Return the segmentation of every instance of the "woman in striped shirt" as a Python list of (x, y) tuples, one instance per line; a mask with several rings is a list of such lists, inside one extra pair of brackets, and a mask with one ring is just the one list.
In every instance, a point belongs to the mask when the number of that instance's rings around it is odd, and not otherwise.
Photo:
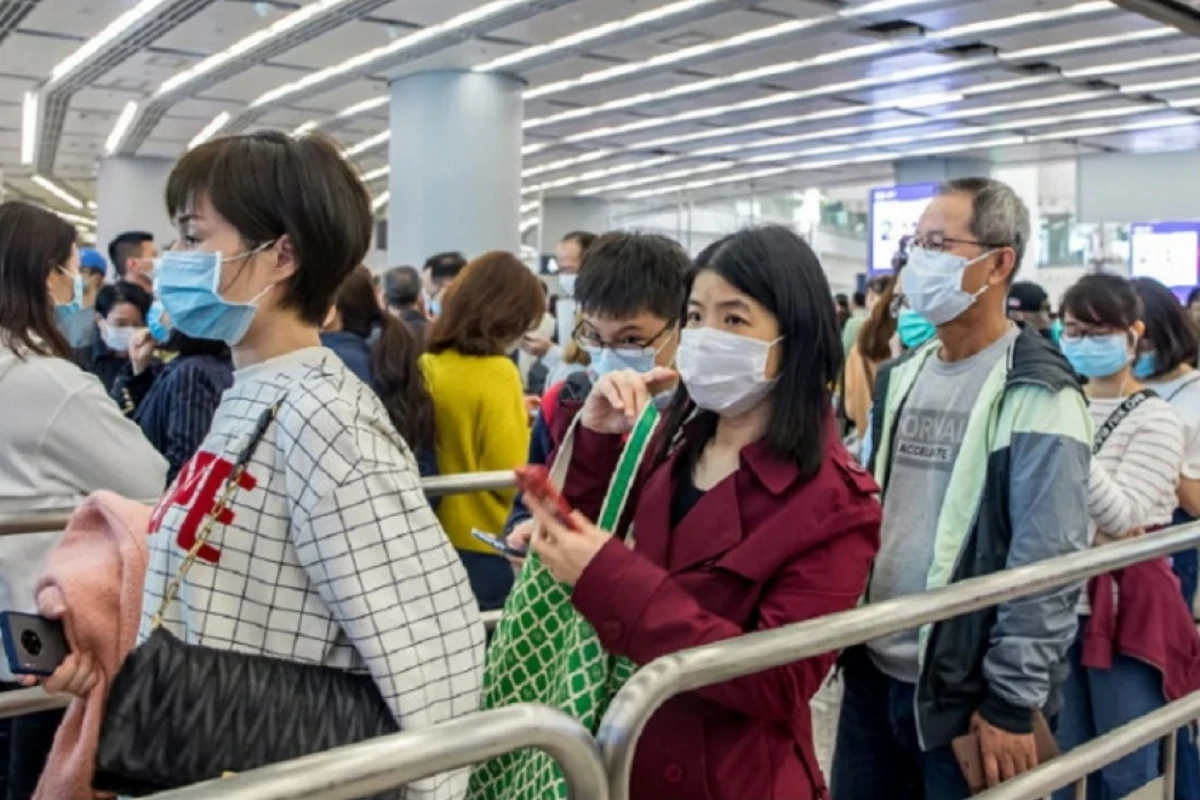
[[(1145, 328), (1140, 301), (1130, 281), (1114, 275), (1092, 273), (1069, 289), (1063, 300), (1065, 326), (1061, 349), (1075, 370), (1087, 380), (1086, 392), (1096, 433), (1089, 487), (1089, 512), (1095, 528), (1096, 545), (1118, 539), (1135, 532), (1169, 525), (1176, 505), (1176, 489), (1182, 463), (1182, 424), (1168, 403), (1147, 390), (1134, 376), (1132, 368)], [(1080, 599), (1080, 635), (1069, 654), (1071, 673), (1063, 689), (1064, 708), (1058, 719), (1058, 741), (1067, 751), (1163, 705), (1163, 665), (1153, 666), (1116, 648), (1109, 669), (1085, 666), (1083, 642), (1092, 633), (1093, 608), (1086, 591)], [(1159, 749), (1157, 741), (1112, 763), (1090, 777), (1088, 800), (1123, 798), (1159, 774)], [(1124, 595), (1117, 605), (1132, 603), (1136, 598)], [(1104, 597), (1098, 594), (1097, 620)]]

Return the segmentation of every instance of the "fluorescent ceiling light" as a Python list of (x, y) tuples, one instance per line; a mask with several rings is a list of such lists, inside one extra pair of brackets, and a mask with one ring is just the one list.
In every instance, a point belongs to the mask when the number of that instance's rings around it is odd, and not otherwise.
[(541, 219), (539, 215), (538, 217), (532, 217), (525, 219), (520, 222), (520, 227), (519, 229), (522, 234), (535, 227), (541, 224)]
[(582, 173), (576, 176), (545, 182), (541, 184), (525, 187), (522, 193), (526, 194), (540, 192), (595, 180), (613, 175), (621, 174), (681, 160), (682, 156), (669, 155), (647, 159), (637, 162)]
[(1120, 86), (1121, 91), (1133, 94), (1148, 94), (1200, 86), (1200, 77), (1189, 78), (1124, 85)]
[(668, 5), (642, 12), (626, 18), (591, 27), (587, 29), (542, 45), (533, 46), (474, 67), (475, 72), (491, 72), (509, 68), (549, 54), (576, 48), (619, 32), (635, 29), (666, 20), (702, 7), (720, 4), (726, 0), (683, 0)]
[(605, 149), (594, 151), (577, 156), (558, 160), (527, 169), (522, 172), (522, 178), (526, 178), (602, 159), (620, 151), (616, 149)]
[(1195, 63), (1200, 61), (1200, 53), (1150, 58), (1114, 64), (1107, 64), (1094, 67), (1069, 70), (1063, 70), (1063, 76), (1070, 79), (1110, 75), (1156, 68), (1174, 66)]
[(82, 210), (85, 202), (61, 186), (47, 178), (39, 174), (35, 174), (31, 176), (31, 181), (41, 188), (77, 210)]
[(377, 212), (390, 202), (390, 190), (385, 190), (372, 200), (371, 207), (373, 212)]
[(361, 180), (365, 183), (371, 182), (387, 176), (390, 172), (390, 166), (385, 165), (362, 174)]
[(290, 134), (293, 138), (297, 138), (305, 134), (314, 130), (318, 127), (318, 123), (314, 120), (308, 120), (295, 128)]
[(98, 208), (97, 204), (93, 201), (89, 200), (86, 202), (86, 206), (89, 211), (96, 212)]
[(131, 28), (169, 1), (167, 0), (142, 0), (134, 6), (121, 14), (91, 38), (51, 69), (49, 82), (51, 86), (58, 83), (124, 34)]
[(894, 107), (901, 110), (915, 110), (958, 103), (966, 99), (963, 94), (956, 92), (944, 92), (946, 93), (921, 95), (913, 98), (897, 100)]
[(250, 104), (250, 108), (257, 108), (280, 100), (345, 75), (369, 69), (377, 64), (405, 51), (410, 50), (432, 39), (470, 26), (515, 7), (527, 4), (529, 0), (493, 0), (442, 22), (419, 30), (399, 38), (392, 42), (352, 57), (332, 66), (309, 74), (295, 81), (280, 86), (261, 95)]
[(122, 110), (105, 142), (105, 155), (111, 155), (118, 150), (137, 113), (138, 105), (136, 101), (128, 101)]
[(352, 158), (369, 151), (389, 141), (390, 137), (390, 130), (385, 130), (377, 134), (359, 142), (344, 151), (344, 156), (348, 158)]
[(658, 174), (641, 178), (627, 179), (595, 187), (590, 187), (586, 190), (585, 194), (600, 194), (635, 187), (667, 180), (672, 180), (693, 175), (702, 174), (726, 170), (738, 166), (737, 162), (718, 162), (695, 167), (691, 167)]
[(341, 5), (345, 5), (350, 0), (318, 0), (291, 13), (239, 40), (225, 49), (206, 58), (194, 65), (177, 73), (160, 85), (152, 99), (157, 99), (175, 91), (199, 77), (213, 71), (270, 41), (276, 39), (291, 30), (317, 16), (328, 12)]
[(39, 111), (39, 94), (31, 91), (24, 94), (22, 106), (21, 156), (21, 163), (26, 165), (32, 164), (35, 159), (36, 146), (38, 133)]
[(520, 208), (519, 214), (523, 216), (534, 211), (539, 209), (541, 205), (540, 199), (523, 204)]
[(1115, 10), (1111, 0), (1089, 0), (1089, 2), (1081, 2), (1064, 8), (1047, 11), (1035, 11), (961, 25), (939, 31), (929, 31), (925, 37), (932, 40), (942, 40), (996, 32), (1027, 25), (1032, 25), (1044, 22), (1054, 21)]
[(1179, 30), (1169, 27), (1159, 27), (1122, 34), (1074, 40), (1066, 43), (1021, 49), (1000, 54), (1003, 60), (1023, 60), (1067, 53), (1115, 45), (1155, 40), (1179, 35)]
[(390, 95), (384, 95), (357, 103), (342, 110), (335, 115), (338, 119), (355, 116), (387, 105), (390, 101)]
[(78, 215), (51, 208), (47, 209), (51, 211), (67, 221), (79, 226), (96, 229), (97, 225), (96, 220), (92, 218)]
[(1148, 120), (1109, 126), (1101, 126), (1063, 131), (1027, 137), (1030, 142), (1048, 141), (1075, 138), (1083, 138), (1116, 134), (1120, 133), (1174, 128), (1187, 126), (1200, 125), (1200, 119), (1190, 116), (1186, 116), (1174, 119), (1165, 119)]
[(192, 149), (207, 141), (216, 133), (228, 123), (231, 117), (230, 112), (221, 112), (202, 129), (188, 144), (188, 150)]

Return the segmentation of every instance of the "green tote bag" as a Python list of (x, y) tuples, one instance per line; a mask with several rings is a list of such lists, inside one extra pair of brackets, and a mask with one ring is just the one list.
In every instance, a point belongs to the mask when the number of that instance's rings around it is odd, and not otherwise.
[[(631, 661), (606, 653), (593, 627), (571, 604), (571, 588), (557, 581), (535, 555), (531, 553), (509, 596), (487, 655), (482, 708), (489, 709), (519, 703), (540, 703), (564, 710), (594, 734), (614, 694), (637, 669)], [(475, 767), (466, 800), (559, 800), (566, 797), (566, 788), (558, 764), (544, 752), (530, 749), (502, 755)], [(634, 425), (607, 492), (597, 524), (606, 531), (613, 531), (621, 518), (629, 494), (660, 416), (653, 404), (649, 404)], [(551, 480), (562, 488), (573, 450), (578, 417), (570, 428), (551, 470)]]

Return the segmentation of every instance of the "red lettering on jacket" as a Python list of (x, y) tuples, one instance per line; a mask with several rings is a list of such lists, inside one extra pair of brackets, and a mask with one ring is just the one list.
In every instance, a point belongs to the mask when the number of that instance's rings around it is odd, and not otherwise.
[[(190, 551), (195, 544), (201, 525), (216, 506), (218, 498), (233, 471), (233, 463), (214, 454), (202, 451), (196, 454), (181, 471), (174, 485), (156, 507), (152, 515), (149, 530), (151, 535), (159, 531), (167, 510), (174, 506), (180, 506), (187, 510), (177, 532), (176, 542), (184, 551)], [(220, 563), (220, 550), (205, 543), (197, 552), (197, 558), (212, 564)], [(238, 479), (238, 487), (246, 491), (254, 489), (258, 482), (246, 471)], [(225, 525), (231, 524), (236, 516), (230, 508), (224, 508), (217, 514), (216, 521)]]

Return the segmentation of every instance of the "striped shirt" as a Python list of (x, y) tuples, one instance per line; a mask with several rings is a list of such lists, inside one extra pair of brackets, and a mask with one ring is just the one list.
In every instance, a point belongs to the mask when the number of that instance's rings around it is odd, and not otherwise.
[[(1134, 529), (1169, 525), (1177, 505), (1176, 489), (1183, 459), (1183, 426), (1178, 416), (1168, 403), (1160, 398), (1153, 397), (1146, 400), (1118, 425), (1093, 459), (1089, 488), (1089, 513), (1097, 531), (1116, 538)], [(1124, 402), (1124, 398), (1090, 400), (1090, 411), (1095, 428), (1098, 432), (1115, 410)]]

